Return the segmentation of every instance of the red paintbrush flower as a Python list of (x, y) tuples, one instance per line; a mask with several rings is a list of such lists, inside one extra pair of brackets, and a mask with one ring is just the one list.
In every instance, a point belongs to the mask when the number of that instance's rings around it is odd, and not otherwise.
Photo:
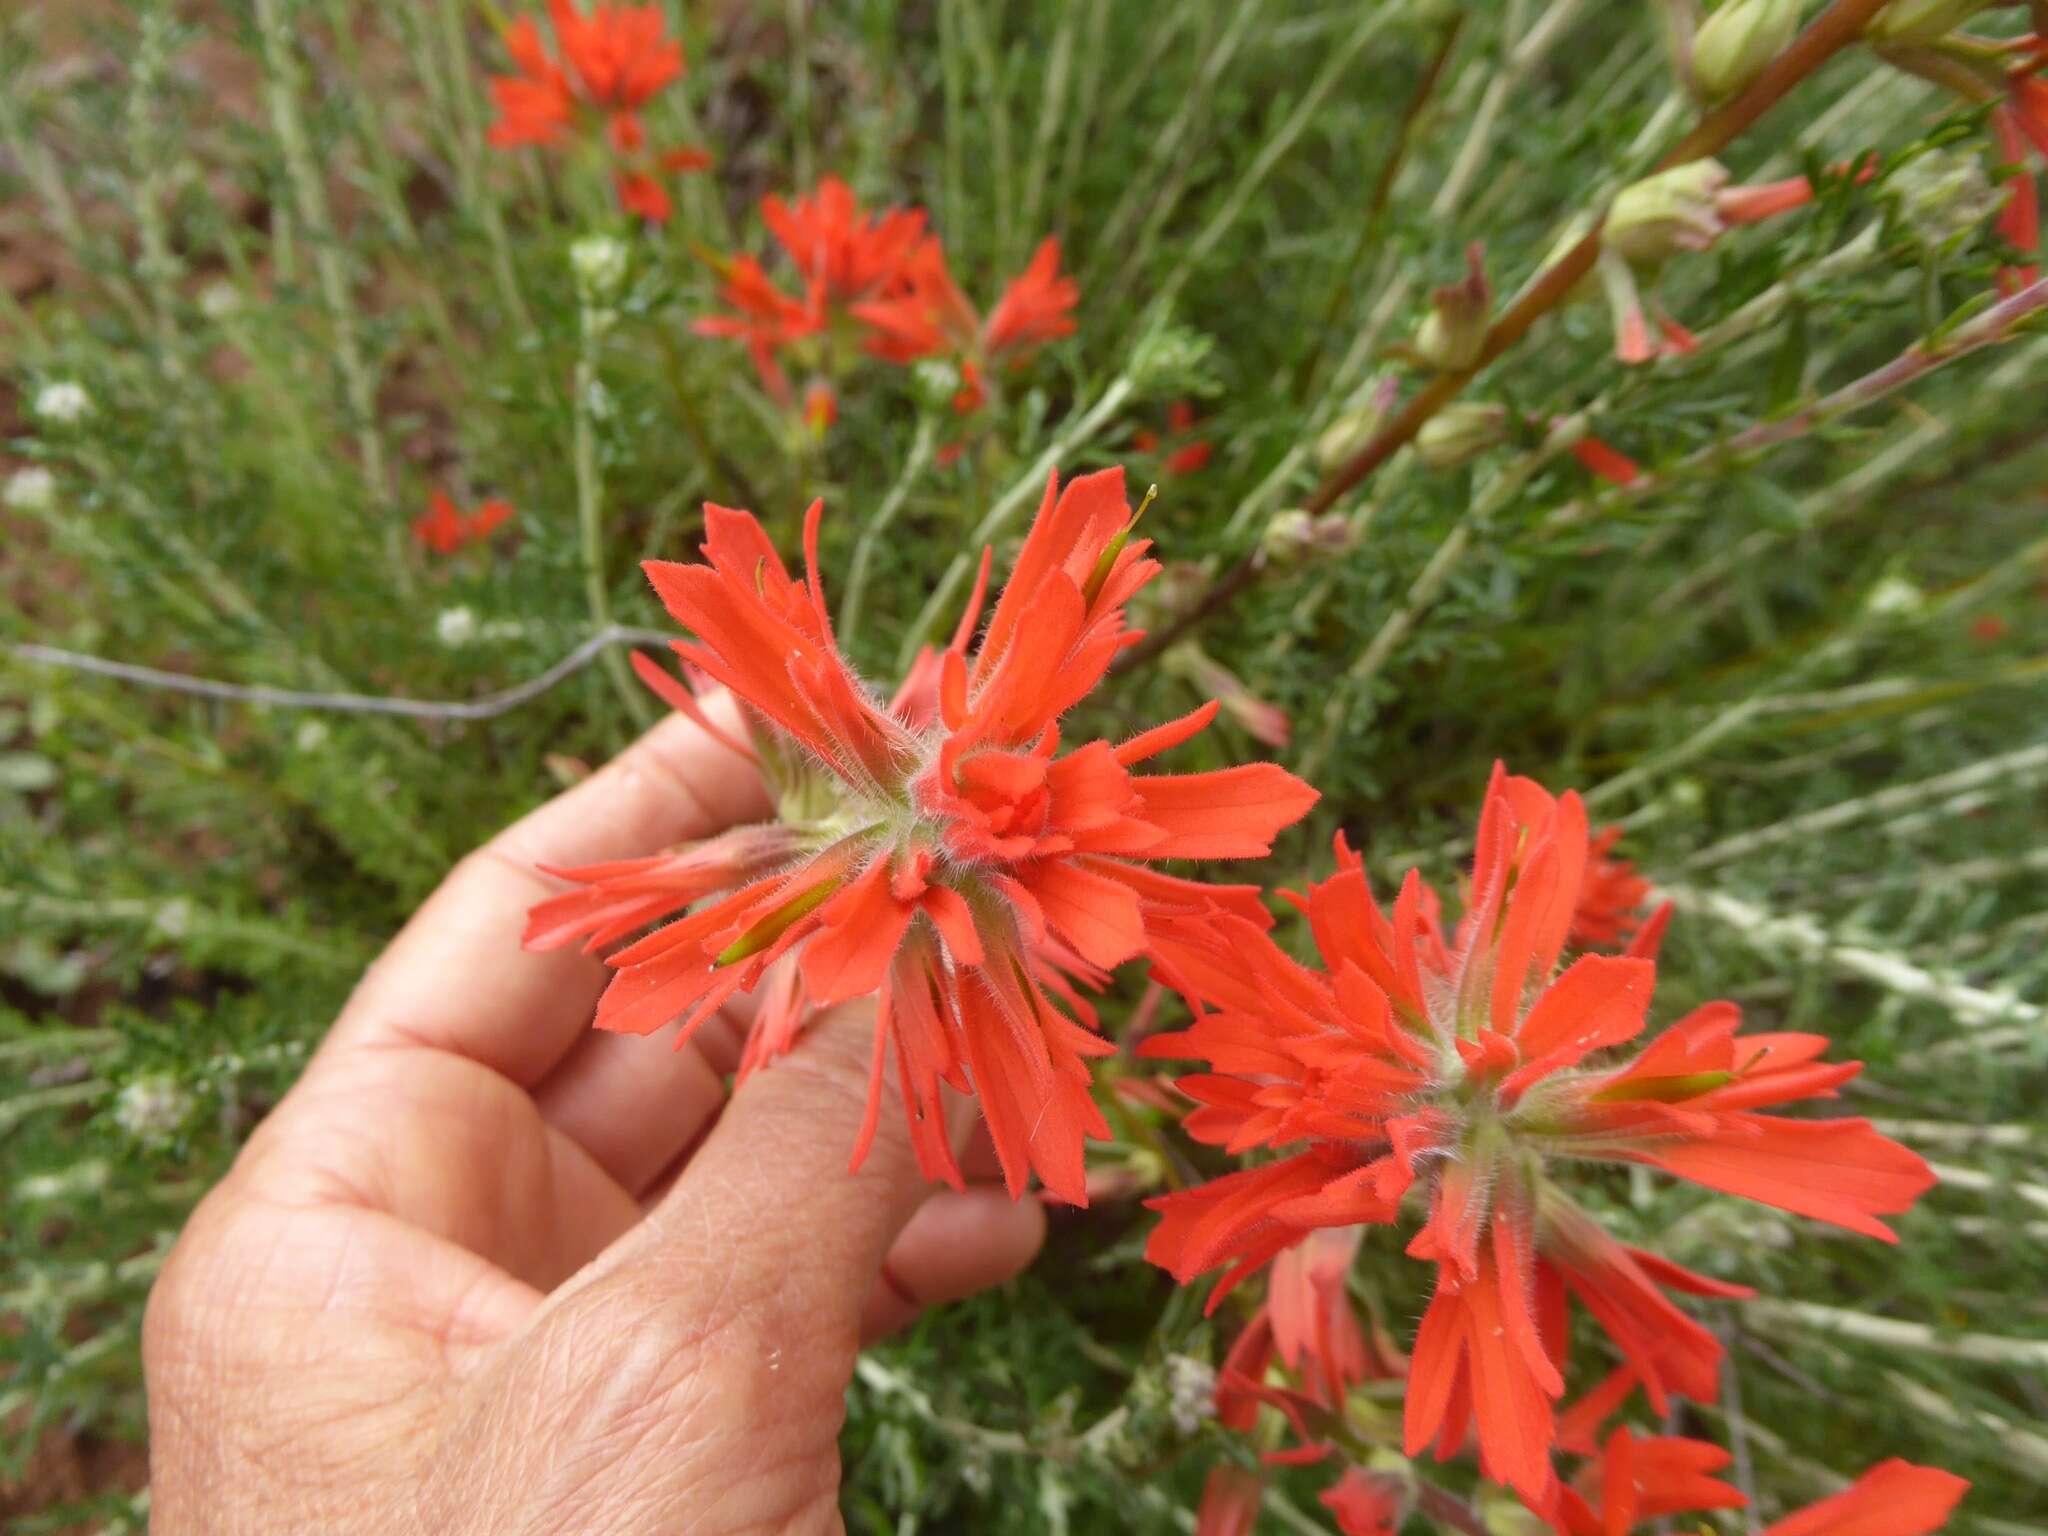
[(958, 355), (964, 366), (982, 370), (996, 363), (1017, 364), (1043, 344), (1072, 333), (1078, 285), (1059, 273), (1059, 244), (1055, 237), (1041, 243), (1025, 271), (1010, 284), (984, 322), (951, 276), (941, 241), (931, 235), (919, 241), (903, 265), (901, 290), (854, 304), (850, 312), (868, 327), (868, 351), (892, 361), (905, 362), (942, 354)]
[(909, 257), (924, 235), (925, 214), (919, 209), (893, 209), (873, 217), (861, 210), (850, 187), (841, 179), (827, 175), (810, 195), (798, 198), (793, 204), (771, 194), (760, 202), (763, 221), (807, 283), (826, 300), (844, 304), (900, 286)]
[[(1632, 861), (1609, 857), (1623, 829), (1610, 825), (1592, 838), (1569, 932), (1570, 941), (1581, 948), (1612, 948), (1622, 944), (1642, 925), (1638, 913), (1651, 891), (1650, 883), (1640, 875)], [(1656, 939), (1661, 938), (1662, 922), (1648, 942), (1648, 956), (1654, 959)], [(1632, 952), (1645, 952), (1639, 945)]]
[(437, 489), (430, 493), (428, 510), (413, 521), (412, 530), (416, 539), (428, 549), (441, 554), (450, 554), (489, 535), (514, 515), (510, 503), (495, 499), (482, 502), (473, 514), (463, 515), (446, 493)]
[[(1727, 1452), (1706, 1442), (1670, 1436), (1640, 1437), (1619, 1426), (1572, 1484), (1563, 1487), (1551, 1518), (1563, 1536), (1628, 1536), (1646, 1523), (1676, 1514), (1745, 1507), (1747, 1500), (1739, 1490), (1715, 1476), (1733, 1460)], [(1874, 1467), (1848, 1489), (1794, 1513), (1766, 1527), (1761, 1536), (1927, 1536), (1943, 1527), (1970, 1484), (1954, 1474), (1893, 1459)]]
[[(2040, 243), (2039, 189), (2033, 171), (2026, 163), (2026, 149), (2022, 135), (2022, 118), (2009, 104), (1992, 109), (1991, 123), (2004, 159), (2020, 168), (2010, 181), (2006, 200), (1996, 225), (1997, 232), (2011, 247), (2028, 254), (2039, 252)], [(2038, 278), (2039, 267), (2031, 262), (1999, 272), (2000, 286), (2009, 292), (2029, 285)], [(2048, 111), (2044, 111), (2043, 121), (2048, 124)]]
[(1078, 301), (1078, 287), (1073, 280), (1060, 274), (1060, 245), (1056, 236), (1043, 239), (1023, 272), (1009, 284), (988, 317), (982, 332), (983, 347), (990, 358), (1020, 355), (1075, 332), (1076, 324), (1072, 313)]
[(980, 325), (979, 317), (953, 278), (939, 237), (929, 235), (918, 241), (906, 258), (900, 273), (903, 282), (893, 293), (856, 302), (849, 312), (867, 328), (866, 348), (873, 355), (902, 364), (952, 351), (971, 358)]
[(1406, 1513), (1406, 1491), (1396, 1478), (1353, 1465), (1337, 1482), (1319, 1496), (1319, 1502), (1331, 1511), (1343, 1536), (1394, 1536)]
[(654, 173), (705, 169), (710, 158), (698, 149), (672, 151), (647, 159), (645, 131), (637, 113), (644, 104), (685, 72), (682, 46), (666, 37), (658, 5), (596, 5), (586, 17), (572, 0), (547, 0), (560, 62), (550, 54), (534, 19), (522, 16), (505, 30), (505, 42), (518, 74), (491, 78), (488, 84), (498, 115), (488, 131), (489, 142), (500, 147), (555, 146), (570, 134), (599, 132), (623, 163), (614, 180), (622, 207), (654, 222), (664, 222), (673, 210), (667, 191)]
[(1847, 1490), (1809, 1506), (1767, 1527), (1761, 1536), (1927, 1536), (1943, 1528), (1970, 1484), (1964, 1479), (1942, 1470), (1919, 1466), (1894, 1458), (1873, 1467)]
[(757, 373), (771, 396), (787, 406), (795, 397), (777, 356), (783, 347), (823, 330), (826, 320), (821, 306), (797, 300), (777, 286), (754, 257), (742, 254), (724, 265), (720, 297), (729, 308), (728, 312), (701, 317), (691, 327), (700, 336), (737, 338), (744, 342)]
[(1196, 1518), (1195, 1536), (1253, 1536), (1263, 1500), (1264, 1482), (1258, 1475), (1228, 1463), (1216, 1465), (1208, 1474)]
[(1733, 1461), (1729, 1453), (1709, 1443), (1675, 1436), (1636, 1437), (1625, 1427), (1616, 1427), (1596, 1461), (1590, 1462), (1574, 1483), (1561, 1489), (1554, 1523), (1568, 1536), (1626, 1536), (1641, 1523), (1677, 1514), (1744, 1507), (1748, 1502), (1741, 1491), (1713, 1476)]
[[(805, 518), (806, 578), (793, 580), (751, 514), (707, 506), (704, 565), (649, 562), (646, 571), (671, 615), (698, 637), (677, 653), (743, 701), (793, 849), (764, 840), (724, 847), (728, 892), (610, 956), (616, 974), (598, 1010), (598, 1027), (646, 1034), (681, 1016), (683, 1039), (733, 993), (754, 989), (778, 960), (794, 955), (809, 1006), (878, 994), (879, 1016), (867, 1122), (853, 1154), (857, 1163), (873, 1136), (885, 1065), (893, 1056), (921, 1165), (929, 1176), (961, 1180), (940, 1117), (942, 1084), (977, 1095), (1013, 1196), (1034, 1171), (1059, 1198), (1085, 1204), (1081, 1145), (1108, 1130), (1090, 1096), (1087, 1057), (1109, 1052), (1077, 987), (1098, 985), (1109, 968), (1147, 951), (1159, 923), (1217, 907), (1249, 921), (1263, 913), (1251, 887), (1208, 887), (1146, 867), (1157, 860), (1257, 857), (1315, 801), (1315, 791), (1270, 763), (1180, 776), (1134, 774), (1135, 766), (1191, 738), (1214, 718), (1214, 704), (1115, 746), (1099, 740), (1062, 753), (1058, 719), (1092, 689), (1136, 634), (1125, 627), (1124, 604), (1160, 569), (1133, 533), (1121, 469), (1053, 483), (978, 645), (972, 644), (989, 562), (951, 644), (922, 658), (891, 705), (882, 705), (837, 650), (817, 568), (818, 505)], [(646, 895), (646, 871), (604, 868), (555, 872), (591, 888), (589, 924), (564, 923), (562, 897), (537, 909), (529, 941), (554, 946), (585, 932), (595, 944), (617, 936), (622, 905)], [(674, 706), (702, 715), (682, 689), (662, 679)]]
[(1132, 435), (1132, 448), (1141, 453), (1151, 454), (1161, 452), (1169, 441), (1178, 443), (1164, 454), (1163, 468), (1168, 476), (1194, 473), (1206, 467), (1213, 456), (1214, 446), (1209, 440), (1189, 437), (1198, 421), (1193, 406), (1184, 399), (1170, 403), (1167, 412), (1167, 433), (1165, 438), (1149, 428), (1142, 428)]
[[(1638, 464), (1602, 440), (1583, 436), (1571, 445), (1571, 453), (1590, 472), (1615, 484), (1627, 486), (1639, 479), (1642, 472)], [(1651, 353), (1646, 330), (1641, 335), (1640, 346), (1630, 360), (1645, 360)], [(1680, 343), (1672, 342), (1678, 350), (1687, 350)]]
[(557, 143), (584, 110), (608, 116), (611, 136), (638, 141), (638, 124), (630, 115), (685, 72), (682, 46), (666, 38), (658, 5), (597, 5), (586, 18), (572, 0), (548, 0), (548, 8), (563, 65), (549, 55), (534, 19), (521, 16), (505, 32), (506, 47), (519, 71), (517, 76), (492, 78), (489, 85), (500, 116), (490, 129), (490, 142), (503, 146)]
[(1361, 861), (1338, 839), (1338, 874), (1291, 901), (1304, 912), (1325, 968), (1311, 971), (1285, 955), (1259, 925), (1232, 913), (1161, 921), (1151, 950), (1199, 1013), (1189, 1030), (1145, 1041), (1143, 1054), (1200, 1058), (1213, 1069), (1178, 1083), (1200, 1106), (1186, 1121), (1191, 1136), (1239, 1153), (1264, 1146), (1288, 1155), (1151, 1203), (1163, 1214), (1147, 1253), (1183, 1281), (1227, 1264), (1218, 1296), (1314, 1229), (1391, 1222), (1411, 1188), (1428, 1194), (1429, 1216), (1408, 1251), (1437, 1265), (1437, 1288), (1414, 1345), (1407, 1403), (1407, 1450), (1456, 1451), (1476, 1418), (1482, 1470), (1540, 1503), (1554, 1487), (1549, 1461), (1571, 1295), (1602, 1324), (1660, 1410), (1671, 1392), (1711, 1400), (1717, 1388), (1720, 1345), (1665, 1297), (1667, 1287), (1721, 1296), (1745, 1294), (1613, 1240), (1550, 1177), (1548, 1159), (1637, 1162), (1870, 1235), (1891, 1236), (1876, 1217), (1906, 1209), (1934, 1180), (1923, 1161), (1861, 1120), (1792, 1121), (1756, 1112), (1768, 1106), (1831, 1094), (1858, 1066), (1820, 1064), (1821, 1037), (1779, 1034), (1737, 1038), (1733, 1005), (1709, 1004), (1620, 1068), (1593, 1063), (1643, 1031), (1655, 970), (1645, 955), (1587, 955), (1558, 970), (1592, 854), (1583, 806), (1497, 769), (1486, 799), (1465, 917), (1447, 936), (1436, 897), (1411, 870), (1389, 918), (1371, 895)]

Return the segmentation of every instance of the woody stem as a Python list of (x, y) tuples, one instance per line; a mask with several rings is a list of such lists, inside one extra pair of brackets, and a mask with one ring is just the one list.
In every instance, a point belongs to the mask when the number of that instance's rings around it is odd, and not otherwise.
[(1428, 1517), (1467, 1536), (1489, 1536), (1488, 1528), (1479, 1514), (1471, 1505), (1439, 1486), (1425, 1480), (1417, 1480), (1416, 1487), (1417, 1508)]
[[(1473, 378), (1520, 341), (1539, 320), (1560, 305), (1593, 267), (1601, 250), (1601, 219), (1596, 219), (1585, 235), (1554, 262), (1500, 315), (1488, 332), (1479, 357), (1469, 370), (1436, 374), (1362, 449), (1329, 473), (1303, 505), (1312, 516), (1323, 513), (1412, 440), (1422, 427), (1460, 394)], [(1887, 0), (1835, 0), (1745, 91), (1705, 117), (1659, 160), (1660, 170), (1716, 154), (1743, 133), (1796, 86), (1854, 40)], [(1255, 582), (1260, 573), (1257, 550), (1220, 575), (1212, 590), (1219, 594), (1213, 602), (1208, 597), (1122, 655), (1118, 671), (1150, 660)]]

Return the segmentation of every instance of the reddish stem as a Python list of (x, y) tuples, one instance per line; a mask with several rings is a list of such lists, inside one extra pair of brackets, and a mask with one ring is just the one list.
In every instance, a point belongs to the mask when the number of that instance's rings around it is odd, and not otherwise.
[[(1461, 393), (1470, 380), (1522, 339), (1541, 318), (1557, 307), (1592, 269), (1601, 251), (1601, 221), (1597, 219), (1587, 233), (1538, 277), (1490, 328), (1479, 358), (1468, 371), (1436, 374), (1360, 452), (1331, 472), (1303, 505), (1312, 516), (1325, 512), (1414, 438), (1424, 424)], [(1660, 159), (1658, 170), (1716, 154), (1756, 122), (1802, 81), (1854, 40), (1887, 0), (1836, 0), (1741, 94), (1705, 117)], [(1148, 661), (1237, 597), (1261, 576), (1265, 563), (1256, 549), (1227, 570), (1191, 609), (1124, 653), (1114, 669), (1120, 672)]]

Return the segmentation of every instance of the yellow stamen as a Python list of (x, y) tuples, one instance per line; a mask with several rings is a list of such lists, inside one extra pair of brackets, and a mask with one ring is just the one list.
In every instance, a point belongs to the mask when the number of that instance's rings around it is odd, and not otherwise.
[(1123, 529), (1119, 531), (1106, 547), (1095, 566), (1084, 589), (1084, 601), (1091, 606), (1103, 588), (1118, 558), (1126, 546), (1132, 531), (1158, 494), (1157, 485), (1149, 486), (1139, 506)]

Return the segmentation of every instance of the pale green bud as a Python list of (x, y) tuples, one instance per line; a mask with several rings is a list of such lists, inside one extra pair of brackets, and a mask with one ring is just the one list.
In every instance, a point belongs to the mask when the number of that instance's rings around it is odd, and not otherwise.
[(1396, 395), (1398, 383), (1394, 376), (1388, 375), (1375, 384), (1368, 394), (1366, 404), (1340, 412), (1318, 437), (1314, 446), (1314, 457), (1319, 470), (1328, 474), (1347, 462), (1366, 446), (1377, 433)]
[(1872, 42), (1884, 45), (1921, 44), (1936, 42), (1991, 5), (1994, 0), (1892, 0), (1866, 25), (1865, 34)]
[(609, 234), (597, 234), (578, 238), (570, 248), (570, 262), (582, 303), (589, 308), (603, 307), (615, 299), (624, 287), (630, 264), (630, 250), (624, 242)]
[(1695, 37), (1690, 58), (1693, 78), (1702, 95), (1711, 100), (1733, 95), (1751, 83), (1776, 58), (1785, 51), (1798, 31), (1801, 0), (1727, 0), (1704, 21)]
[(1467, 276), (1462, 282), (1437, 288), (1432, 295), (1432, 309), (1415, 334), (1414, 349), (1424, 362), (1443, 372), (1464, 372), (1477, 364), (1484, 348), (1493, 294), (1484, 271), (1482, 247), (1475, 241), (1467, 250)]
[(1450, 469), (1466, 463), (1504, 440), (1507, 426), (1507, 408), (1497, 404), (1455, 403), (1446, 407), (1422, 426), (1415, 439), (1416, 453), (1426, 466), (1433, 469)]
[(1616, 196), (1603, 231), (1603, 245), (1631, 262), (1655, 266), (1681, 250), (1705, 250), (1725, 228), (1718, 206), (1718, 195), (1729, 179), (1729, 172), (1715, 160), (1703, 159), (1682, 164), (1632, 184)]
[(2005, 193), (1991, 183), (1977, 157), (1935, 148), (1906, 164), (1889, 181), (1889, 190), (1897, 199), (1901, 219), (1918, 242), (1935, 250), (1993, 217), (2003, 204)]
[(944, 360), (933, 358), (919, 361), (912, 366), (912, 392), (920, 408), (929, 412), (948, 411), (963, 382), (962, 374), (956, 365)]

